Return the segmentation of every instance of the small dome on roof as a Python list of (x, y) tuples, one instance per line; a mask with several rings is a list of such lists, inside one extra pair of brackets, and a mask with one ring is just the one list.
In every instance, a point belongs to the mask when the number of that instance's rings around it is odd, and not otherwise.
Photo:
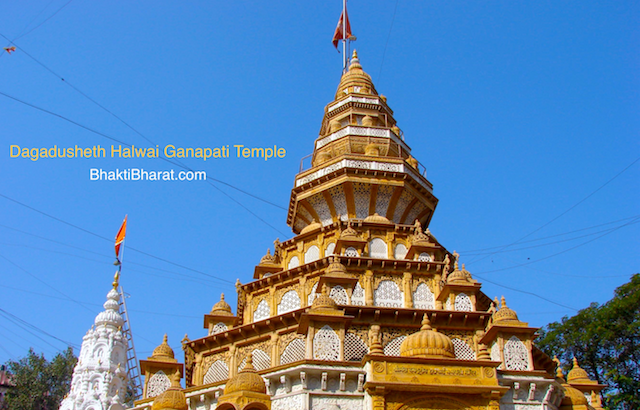
[(346, 268), (343, 264), (339, 262), (334, 259), (334, 260), (327, 268), (325, 272), (326, 274), (331, 275), (339, 274), (340, 275), (348, 273)]
[(392, 222), (388, 219), (387, 218), (376, 213), (373, 214), (364, 219), (365, 222), (371, 222), (380, 223), (391, 224)]
[(168, 339), (166, 333), (163, 338), (163, 342), (153, 350), (152, 356), (149, 358), (156, 360), (168, 360), (175, 361), (174, 351), (172, 349), (168, 344)]
[(326, 309), (337, 309), (338, 307), (337, 303), (328, 295), (327, 287), (325, 283), (322, 288), (322, 292), (314, 300), (311, 307), (313, 309), (317, 309), (321, 308)]
[[(348, 71), (343, 74), (334, 99), (338, 100), (344, 97), (349, 93), (353, 92), (378, 95), (371, 78), (363, 69), (359, 61), (356, 51), (354, 49)], [(354, 87), (360, 87), (357, 89)]]
[(301, 230), (300, 234), (303, 234), (314, 230), (322, 227), (322, 224), (314, 220), (313, 222), (305, 227)]
[(266, 386), (262, 377), (257, 373), (252, 364), (252, 354), (249, 354), (244, 368), (235, 376), (230, 379), (227, 383), (224, 390), (224, 395), (240, 391), (245, 391), (266, 394)]
[(186, 398), (179, 383), (180, 376), (179, 373), (174, 373), (171, 377), (172, 385), (166, 391), (155, 397), (151, 409), (154, 410), (188, 410)]
[(225, 301), (224, 297), (224, 293), (221, 293), (221, 298), (219, 302), (218, 302), (213, 306), (210, 314), (215, 315), (222, 315), (233, 316), (233, 314), (230, 305)]
[(424, 358), (445, 357), (454, 358), (455, 356), (453, 342), (444, 334), (432, 329), (430, 325), (430, 321), (427, 314), (424, 314), (421, 330), (410, 335), (403, 341), (400, 347), (400, 356), (407, 357), (419, 357)]
[(573, 367), (567, 376), (567, 381), (570, 383), (594, 383), (589, 377), (587, 372), (579, 366), (576, 358), (574, 356), (573, 361)]
[(493, 314), (494, 322), (509, 321), (519, 321), (518, 317), (515, 311), (506, 306), (506, 302), (504, 296), (502, 296), (501, 301), (501, 308)]
[(579, 390), (573, 387), (568, 384), (562, 384), (565, 391), (565, 395), (561, 403), (561, 407), (568, 406), (584, 405), (588, 405), (588, 402), (584, 394)]

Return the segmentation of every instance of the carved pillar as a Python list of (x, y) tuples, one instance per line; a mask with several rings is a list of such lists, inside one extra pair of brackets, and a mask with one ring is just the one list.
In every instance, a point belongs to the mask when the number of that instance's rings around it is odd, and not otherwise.
[(238, 368), (237, 360), (236, 347), (235, 345), (231, 345), (229, 351), (229, 378), (234, 377), (237, 373), (237, 366)]
[[(194, 375), (193, 377), (196, 382), (197, 386), (203, 384), (203, 377), (204, 377), (202, 369), (202, 353), (197, 353), (195, 357)], [(145, 387), (145, 392), (146, 390), (146, 385)]]
[(476, 305), (477, 307), (477, 299), (475, 294), (472, 294), (469, 296), (472, 304), (473, 311), (475, 311), (477, 310)]
[(274, 316), (277, 315), (277, 303), (275, 295), (276, 290), (275, 287), (271, 287), (269, 291), (269, 298), (270, 316)]
[(534, 371), (534, 364), (532, 352), (532, 341), (530, 340), (524, 341), (527, 348), (528, 354), (528, 370)]
[(367, 270), (364, 277), (365, 287), (364, 292), (365, 290), (365, 305), (368, 306), (373, 306), (374, 302), (373, 293), (374, 295), (373, 282), (373, 273), (371, 270)]
[(411, 291), (412, 275), (410, 272), (403, 272), (403, 278), (402, 282), (404, 295), (404, 308), (413, 308), (412, 293)]
[(274, 333), (272, 334), (271, 335), (271, 367), (275, 367), (279, 365), (279, 359), (278, 342), (279, 338), (278, 334)]
[(308, 332), (307, 330), (306, 345), (305, 359), (310, 360), (314, 359), (313, 358), (313, 339), (315, 334), (315, 330), (313, 327), (309, 327)]
[(248, 294), (246, 298), (246, 303), (244, 311), (244, 319), (243, 323), (251, 323), (253, 320), (253, 298), (251, 294)]
[(305, 278), (304, 276), (300, 278), (299, 285), (300, 292), (299, 292), (301, 299), (301, 307), (306, 307), (308, 302), (308, 296), (306, 286), (306, 276)]

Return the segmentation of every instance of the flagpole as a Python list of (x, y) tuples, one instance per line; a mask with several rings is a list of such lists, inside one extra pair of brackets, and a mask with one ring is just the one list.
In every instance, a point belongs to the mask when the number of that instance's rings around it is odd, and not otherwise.
[(346, 72), (347, 66), (347, 61), (346, 40), (346, 23), (347, 19), (346, 8), (346, 0), (343, 0), (343, 12), (342, 10), (343, 16), (342, 23), (343, 25), (342, 30), (342, 34), (343, 40), (342, 38), (343, 48), (343, 73)]

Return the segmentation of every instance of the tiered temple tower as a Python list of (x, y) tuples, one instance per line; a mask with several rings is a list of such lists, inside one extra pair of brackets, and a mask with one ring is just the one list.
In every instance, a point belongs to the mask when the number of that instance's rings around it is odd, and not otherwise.
[(93, 326), (87, 332), (83, 339), (77, 365), (73, 373), (70, 392), (61, 403), (60, 410), (82, 410), (87, 409), (124, 410), (124, 405), (127, 386), (126, 357), (127, 341), (122, 331), (124, 320), (118, 311), (120, 295), (117, 290), (117, 281), (114, 281), (113, 288), (108, 292), (106, 301), (103, 306), (105, 310), (97, 315)]
[[(223, 297), (204, 318), (205, 337), (182, 340), (185, 353), (185, 401), (191, 410), (290, 409), (392, 410), (401, 409), (583, 409), (583, 399), (571, 401), (564, 397), (570, 386), (555, 373), (556, 364), (533, 344), (535, 328), (529, 327), (502, 301), (493, 301), (481, 292), (481, 285), (458, 261), (458, 254), (447, 251), (427, 228), (438, 202), (423, 167), (411, 154), (384, 96), (379, 94), (354, 53), (348, 71), (343, 74), (333, 101), (326, 106), (319, 136), (315, 141), (311, 167), (295, 177), (287, 219), (296, 236), (284, 242), (276, 240), (273, 254), (269, 249), (254, 270), (254, 281), (237, 285), (238, 307), (235, 316)], [(146, 398), (136, 403), (136, 409), (159, 408), (148, 388)], [(154, 395), (163, 389), (154, 385)]]

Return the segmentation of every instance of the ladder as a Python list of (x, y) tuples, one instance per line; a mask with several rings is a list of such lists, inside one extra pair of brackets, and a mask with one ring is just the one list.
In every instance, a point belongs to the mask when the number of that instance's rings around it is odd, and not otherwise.
[(124, 319), (124, 323), (122, 329), (122, 331), (127, 340), (127, 350), (126, 354), (127, 358), (127, 372), (129, 383), (129, 387), (132, 391), (133, 396), (132, 400), (139, 400), (142, 395), (142, 387), (140, 374), (137, 357), (135, 351), (131, 328), (125, 300), (125, 295), (121, 285), (119, 288), (120, 297), (119, 308), (119, 312)]

